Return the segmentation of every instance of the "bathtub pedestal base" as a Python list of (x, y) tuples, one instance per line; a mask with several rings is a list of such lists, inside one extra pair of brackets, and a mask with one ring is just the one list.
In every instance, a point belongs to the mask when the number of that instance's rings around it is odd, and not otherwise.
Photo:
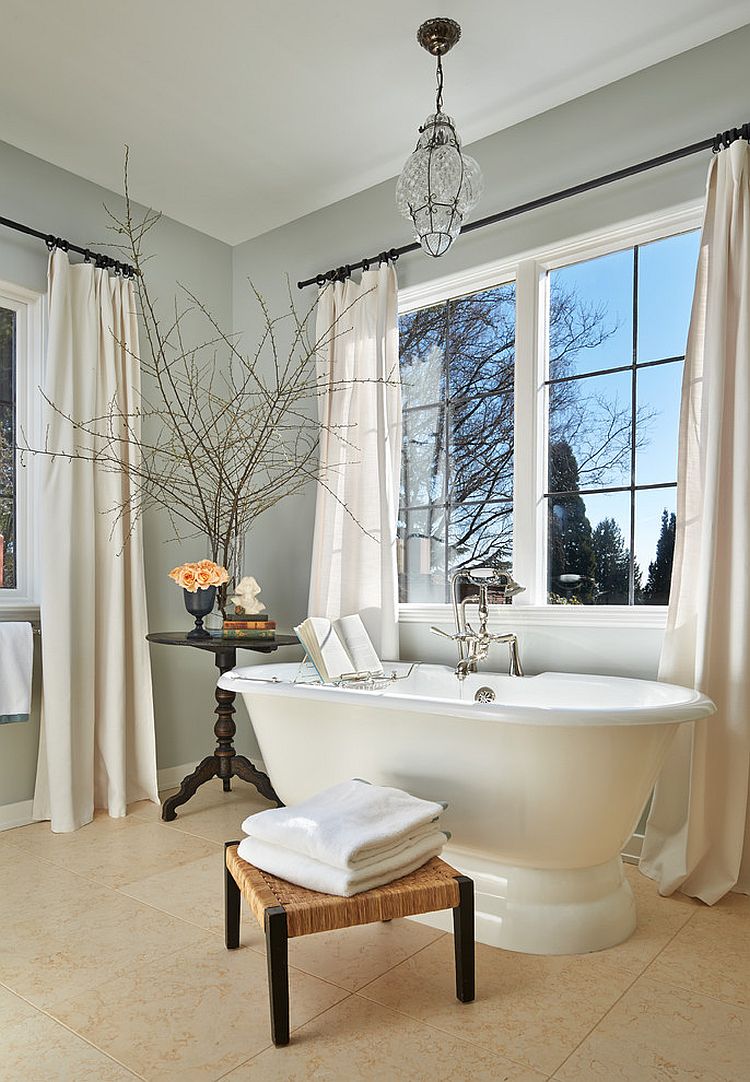
[[(589, 868), (567, 869), (534, 869), (494, 862), (454, 847), (447, 847), (442, 855), (450, 864), (474, 879), (476, 900), (476, 937), (479, 942), (518, 952), (547, 955), (587, 953), (612, 947), (628, 938), (636, 928), (635, 902), (619, 856), (604, 864)], [(439, 927), (441, 914), (432, 914), (420, 919)]]

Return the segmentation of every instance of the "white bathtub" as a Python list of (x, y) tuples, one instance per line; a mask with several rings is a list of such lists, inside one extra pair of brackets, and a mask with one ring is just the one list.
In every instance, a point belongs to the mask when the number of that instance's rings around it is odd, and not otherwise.
[[(397, 786), (421, 797), (449, 802), (443, 823), (453, 833), (444, 858), (476, 881), (477, 939), (512, 950), (546, 954), (580, 953), (609, 947), (629, 937), (636, 925), (635, 903), (622, 867), (620, 852), (636, 824), (678, 725), (713, 713), (713, 703), (697, 691), (654, 682), (620, 678), (552, 673), (522, 678), (483, 672), (459, 682), (448, 666), (417, 664), (409, 677), (377, 692), (293, 682), (301, 672), (298, 664), (270, 664), (236, 669), (220, 678), (220, 686), (242, 693), (273, 785), (284, 803), (293, 804), (336, 782), (353, 777)], [(474, 692), (484, 685), (497, 693), (494, 704), (474, 702)], [(386, 667), (405, 673), (404, 663)]]

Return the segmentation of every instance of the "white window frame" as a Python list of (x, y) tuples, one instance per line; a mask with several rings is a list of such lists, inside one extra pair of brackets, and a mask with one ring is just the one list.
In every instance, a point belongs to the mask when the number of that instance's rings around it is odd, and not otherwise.
[[(30, 446), (38, 446), (41, 432), (41, 396), (38, 389), (42, 381), (44, 341), (44, 295), (9, 282), (0, 280), (0, 307), (16, 311), (15, 389), (16, 393), (16, 433), (22, 433)], [(35, 456), (18, 451), (16, 464), (16, 587), (0, 589), (0, 617), (35, 617), (39, 610), (38, 551), (38, 470)]]
[[(399, 290), (399, 315), (462, 295), (515, 281), (516, 290), (516, 331), (514, 440), (513, 539), (512, 565), (515, 578), (527, 588), (513, 599), (512, 623), (517, 626), (664, 628), (666, 621), (666, 606), (556, 606), (547, 604), (546, 553), (547, 401), (547, 380), (546, 332), (548, 271), (701, 227), (704, 203), (693, 201), (657, 215), (642, 216), (556, 244)], [(450, 605), (406, 602), (399, 605), (400, 622), (433, 623), (450, 619)], [(508, 609), (492, 608), (491, 623), (508, 623)]]

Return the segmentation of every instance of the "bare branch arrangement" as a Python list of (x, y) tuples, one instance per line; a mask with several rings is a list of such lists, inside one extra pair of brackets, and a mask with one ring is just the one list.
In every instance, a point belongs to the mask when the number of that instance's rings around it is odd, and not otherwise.
[[(246, 354), (238, 347), (236, 336), (223, 330), (209, 310), (189, 288), (181, 284), (168, 322), (159, 314), (149, 288), (144, 241), (161, 217), (150, 209), (136, 218), (128, 187), (128, 162), (125, 156), (125, 208), (122, 218), (106, 208), (121, 249), (136, 271), (135, 286), (144, 348), (134, 360), (140, 364), (144, 387), (135, 406), (111, 400), (106, 416), (87, 418), (68, 416), (47, 399), (49, 406), (76, 429), (76, 448), (63, 456), (95, 462), (103, 470), (127, 477), (129, 496), (112, 512), (131, 528), (148, 509), (161, 508), (170, 519), (174, 540), (198, 536), (207, 540), (207, 556), (230, 570), (230, 582), (219, 591), (222, 611), (234, 580), (241, 578), (245, 536), (259, 515), (316, 480), (327, 487), (325, 476), (319, 475), (318, 446), (321, 430), (330, 430), (318, 417), (318, 398), (343, 389), (345, 381), (320, 381), (315, 360), (338, 332), (334, 325), (318, 340), (310, 331), (318, 300), (299, 313), (288, 283), (289, 305), (281, 316), (273, 316), (262, 296), (250, 282), (260, 315), (261, 330), (255, 350)], [(196, 320), (205, 325), (207, 337), (198, 345), (188, 344), (188, 321), (192, 331)], [(337, 427), (334, 437), (349, 444), (348, 434)], [(46, 446), (40, 453), (53, 455), (61, 453)]]

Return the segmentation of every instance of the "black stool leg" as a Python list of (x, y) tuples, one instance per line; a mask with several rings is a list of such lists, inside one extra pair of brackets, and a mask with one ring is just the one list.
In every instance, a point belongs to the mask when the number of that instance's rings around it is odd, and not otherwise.
[(226, 851), (229, 846), (240, 844), (237, 842), (225, 842), (224, 884), (225, 908), (225, 944), (227, 949), (237, 949), (240, 945), (240, 927), (241, 897), (240, 890), (238, 886), (226, 865)]
[(283, 1046), (289, 1044), (289, 1000), (287, 919), (283, 905), (266, 908), (264, 917), (271, 1020), (271, 1032), (274, 1045)]
[(456, 996), (462, 1002), (472, 1002), (475, 997), (475, 951), (474, 928), (474, 885), (472, 880), (465, 876), (457, 876), (456, 881), (459, 887), (459, 905), (453, 908), (454, 940), (456, 979)]

